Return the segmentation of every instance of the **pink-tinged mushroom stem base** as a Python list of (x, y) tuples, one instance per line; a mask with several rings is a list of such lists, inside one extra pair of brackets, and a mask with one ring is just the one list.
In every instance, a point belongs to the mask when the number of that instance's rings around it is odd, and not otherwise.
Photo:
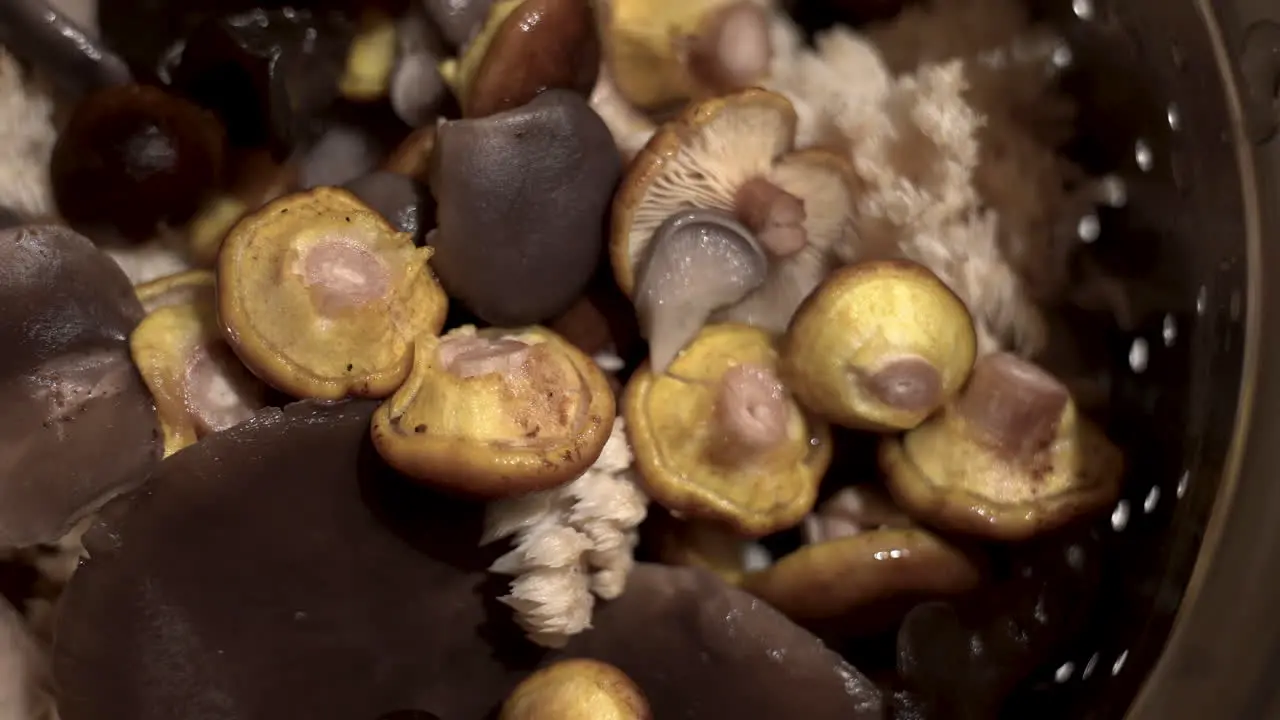
[(700, 85), (713, 92), (726, 93), (750, 87), (767, 74), (773, 55), (770, 14), (766, 9), (752, 0), (740, 0), (715, 11), (705, 20), (697, 33), (688, 40), (686, 62), (690, 73)]
[(982, 357), (975, 366), (967, 386), (956, 405), (956, 412), (992, 447), (1015, 460), (1030, 461), (1053, 442), (1056, 437), (1063, 413), (1071, 399), (1069, 391), (1057, 378), (1035, 365), (1009, 353), (996, 353)]
[(943, 399), (942, 375), (929, 361), (916, 356), (907, 356), (889, 360), (871, 372), (854, 372), (856, 382), (878, 401), (897, 410), (915, 413), (930, 412), (939, 406)]
[(310, 291), (318, 311), (328, 315), (375, 302), (387, 297), (392, 288), (392, 273), (387, 263), (367, 248), (347, 238), (324, 239), (303, 252), (294, 268)]
[(438, 349), (440, 360), (447, 371), (461, 378), (471, 378), (491, 374), (500, 374), (505, 375), (521, 368), (527, 360), (531, 346), (523, 342), (511, 339), (491, 339), (472, 337), (450, 338), (442, 342)]
[(225, 430), (253, 417), (263, 402), (261, 385), (241, 364), (228, 346), (219, 343), (211, 347), (198, 347), (192, 353), (185, 372), (185, 404), (201, 435)]
[(739, 464), (757, 457), (785, 441), (790, 411), (784, 386), (771, 370), (753, 365), (737, 365), (726, 372), (721, 379), (715, 402), (714, 423), (714, 453), (716, 461), (728, 464)]
[(783, 190), (767, 179), (756, 177), (745, 182), (739, 189), (735, 197), (735, 209), (739, 220), (751, 230), (762, 247), (773, 257), (787, 257), (801, 251), (807, 244), (807, 235), (803, 224), (806, 218), (806, 212), (803, 200)]

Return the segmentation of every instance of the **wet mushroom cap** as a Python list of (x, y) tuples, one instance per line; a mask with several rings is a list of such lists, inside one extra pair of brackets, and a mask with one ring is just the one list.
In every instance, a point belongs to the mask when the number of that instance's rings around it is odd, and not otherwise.
[(936, 527), (1006, 541), (1018, 541), (1065, 525), (1110, 505), (1119, 494), (1124, 467), (1123, 455), (1092, 422), (1078, 414), (1067, 389), (1055, 378), (1030, 362), (1006, 353), (995, 353), (980, 358), (962, 395), (944, 411), (900, 438), (885, 438), (880, 445), (880, 463), (886, 474), (887, 486), (897, 503), (914, 517)]
[(473, 38), (483, 25), (495, 0), (414, 0), (422, 2), (428, 16), (447, 44), (455, 49), (461, 48)]
[(109, 86), (90, 95), (77, 105), (53, 150), (50, 169), (54, 194), (60, 213), (73, 223), (86, 225), (107, 224), (133, 239), (149, 239), (159, 222), (182, 223), (196, 213), (209, 190), (216, 187), (221, 178), (225, 137), (215, 116), (188, 101), (154, 87), (138, 85)]
[(412, 363), (412, 344), (419, 335), (439, 333), (444, 321), (448, 301), (428, 266), (430, 250), (415, 247), (411, 235), (397, 231), (383, 217), (346, 190), (325, 187), (280, 198), (240, 221), (226, 237), (219, 255), (217, 275), (219, 314), (225, 337), (245, 365), (272, 387), (300, 398), (339, 399), (346, 396), (384, 397), (394, 391), (408, 374)]
[(551, 488), (577, 478), (595, 462), (608, 439), (616, 414), (615, 398), (605, 376), (592, 360), (556, 334), (539, 326), (513, 331), (464, 327), (441, 337), (420, 337), (413, 350), (413, 370), (395, 393), (375, 414), (371, 430), (375, 446), (387, 462), (420, 482), (451, 493), (482, 498), (503, 497)]
[[(547, 89), (560, 88), (588, 96), (595, 84), (600, 67), (600, 50), (594, 14), (590, 0), (519, 0), (505, 13), (496, 12), (512, 0), (498, 3), (489, 22), (498, 24), (468, 48), (460, 66), (459, 91), (464, 117), (481, 117), (520, 106)], [(479, 52), (479, 60), (467, 57)]]
[(345, 183), (344, 187), (371, 208), (379, 212), (397, 230), (419, 237), (423, 221), (434, 222), (434, 217), (423, 218), (421, 212), (424, 208), (434, 216), (434, 207), (430, 200), (430, 195), (408, 176), (383, 170), (371, 172)]
[(901, 260), (865, 262), (844, 267), (830, 275), (798, 310), (782, 344), (782, 374), (800, 401), (815, 413), (837, 424), (857, 429), (888, 431), (911, 429), (922, 422), (959, 391), (973, 366), (977, 345), (974, 327), (964, 303), (924, 266)]
[(978, 586), (982, 573), (972, 559), (933, 534), (918, 528), (873, 530), (802, 547), (767, 568), (744, 576), (740, 585), (803, 626), (825, 633), (863, 632), (880, 624), (889, 625), (921, 597), (940, 597), (963, 594)]
[(112, 260), (81, 235), (59, 226), (27, 226), (0, 231), (0, 340), (6, 349), (0, 365), (0, 394), (7, 407), (0, 422), (0, 479), (0, 547), (26, 546), (58, 539), (79, 519), (105, 501), (141, 483), (159, 457), (162, 448), (152, 399), (129, 358), (128, 337), (144, 313), (126, 276)]
[(737, 325), (709, 325), (677, 356), (665, 373), (655, 374), (644, 364), (633, 375), (624, 391), (621, 403), (641, 480), (651, 499), (682, 516), (719, 522), (746, 536), (761, 536), (797, 525), (813, 507), (820, 481), (832, 458), (828, 426), (808, 418), (772, 374), (778, 360), (770, 336), (758, 329)]
[(438, 205), (438, 229), (428, 241), (436, 250), (432, 263), (446, 289), (482, 319), (494, 325), (515, 326), (541, 322), (564, 312), (582, 293), (598, 264), (609, 205), (622, 165), (608, 129), (580, 95), (566, 90), (548, 90), (522, 107), (483, 118), (445, 122), (438, 129), (429, 172), (430, 187)]
[[(657, 718), (698, 718), (720, 712), (763, 720), (872, 720), (882, 713), (879, 692), (837, 655), (775, 611), (702, 572), (640, 564), (623, 597), (597, 607), (591, 631), (573, 639), (565, 650), (547, 653), (528, 644), (500, 604), (501, 582), (485, 570), (503, 549), (476, 549), (482, 526), (480, 505), (452, 501), (415, 486), (380, 463), (367, 438), (371, 402), (301, 403), (265, 414), (167, 459), (146, 491), (109, 509), (84, 538), (89, 555), (64, 595), (53, 658), (63, 720), (127, 717), (133, 720), (168, 720), (200, 712), (255, 718), (351, 720), (413, 708), (452, 720), (481, 720), (494, 711), (517, 684), (538, 666), (576, 656), (614, 664), (643, 690)], [(774, 658), (786, 656), (784, 674)]]
[(653, 716), (641, 690), (621, 671), (610, 664), (588, 659), (569, 659), (554, 663), (536, 672), (521, 682), (503, 704), (499, 720), (652, 720)]

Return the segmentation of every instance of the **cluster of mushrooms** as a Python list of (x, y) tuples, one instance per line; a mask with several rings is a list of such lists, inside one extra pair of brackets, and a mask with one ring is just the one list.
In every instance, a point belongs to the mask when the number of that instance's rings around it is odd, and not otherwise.
[[(985, 548), (1028, 540), (1074, 525), (1116, 501), (1124, 460), (1058, 377), (986, 330), (954, 262), (870, 240), (857, 215), (871, 189), (843, 149), (812, 140), (816, 120), (777, 86), (782, 10), (767, 0), (503, 0), (319, 3), (268, 9), (228, 2), (164, 8), (179, 38), (130, 37), (116, 46), (104, 15), (103, 39), (40, 0), (13, 0), (0, 10), (0, 42), (52, 77), (72, 104), (51, 159), (58, 218), (0, 217), (0, 334), (9, 348), (0, 381), (10, 388), (0, 498), (0, 546), (17, 550), (56, 542), (88, 519), (83, 560), (59, 600), (51, 676), (61, 719), (294, 718), (572, 720), (576, 718), (884, 718), (891, 700), (832, 648), (898, 626), (914, 660), (968, 645), (948, 601), (989, 588)], [(158, 277), (128, 277), (108, 252), (142, 242), (179, 243), (190, 268)], [(850, 477), (832, 459), (871, 437), (878, 471)]]

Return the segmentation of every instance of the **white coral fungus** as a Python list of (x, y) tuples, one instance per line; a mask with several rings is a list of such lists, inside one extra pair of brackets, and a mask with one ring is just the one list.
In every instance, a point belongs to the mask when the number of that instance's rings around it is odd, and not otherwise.
[(636, 483), (622, 417), (618, 417), (600, 457), (580, 478), (557, 488), (493, 502), (488, 506), (482, 545), (512, 537), (515, 547), (492, 564), (490, 571), (514, 576), (509, 594), (499, 599), (516, 610), (516, 620), (535, 644), (561, 648), (569, 638), (590, 628), (595, 598), (612, 599), (621, 595), (633, 564), (639, 526), (646, 516), (648, 500)]

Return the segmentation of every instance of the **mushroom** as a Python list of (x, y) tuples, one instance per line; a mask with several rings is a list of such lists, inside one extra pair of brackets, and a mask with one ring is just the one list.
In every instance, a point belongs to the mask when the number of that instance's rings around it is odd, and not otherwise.
[(534, 673), (521, 682), (502, 705), (498, 720), (651, 720), (653, 716), (642, 691), (626, 674), (613, 665), (595, 660), (578, 658), (558, 661)]
[[(660, 227), (673, 216), (697, 208), (731, 213), (750, 231), (769, 259), (765, 282), (743, 298), (716, 313), (714, 320), (751, 324), (780, 334), (801, 302), (814, 290), (831, 266), (830, 248), (847, 232), (853, 176), (847, 162), (833, 154), (817, 150), (790, 152), (797, 122), (794, 109), (784, 97), (768, 91), (753, 89), (695, 104), (655, 135), (631, 164), (614, 202), (610, 252), (615, 276), (621, 288), (635, 299), (641, 268), (662, 250), (653, 242)], [(739, 254), (714, 267), (703, 267), (701, 287), (720, 289), (705, 280), (737, 269)], [(698, 303), (704, 308), (718, 297)], [(654, 358), (654, 366), (661, 368), (660, 358)], [(655, 327), (652, 333), (666, 335)]]
[(397, 231), (379, 214), (346, 191), (334, 188), (322, 188), (277, 199), (239, 222), (224, 241), (217, 265), (219, 316), (226, 339), (246, 366), (274, 388), (297, 397), (338, 399), (349, 395), (378, 398), (390, 395), (410, 373), (414, 339), (441, 331), (447, 310), (447, 298), (428, 267), (431, 249), (414, 247), (411, 235)]
[(223, 162), (224, 134), (215, 117), (185, 100), (152, 86), (122, 85), (104, 88), (86, 97), (76, 107), (53, 149), (50, 169), (55, 200), (62, 215), (76, 225), (111, 225), (132, 240), (149, 239), (159, 223), (181, 224), (196, 213), (209, 190), (220, 182)]
[(425, 184), (427, 181), (430, 158), (434, 150), (436, 137), (436, 125), (432, 124), (413, 131), (391, 152), (382, 165), (382, 169), (409, 177)]
[(421, 336), (413, 349), (412, 372), (375, 415), (372, 430), (375, 446), (388, 463), (423, 483), (455, 493), (485, 498), (503, 497), (548, 489), (573, 480), (594, 463), (608, 440), (616, 412), (613, 395), (604, 376), (589, 358), (555, 334), (538, 326), (521, 331), (484, 330), (479, 332), (466, 325), (442, 337)]
[(98, 41), (92, 34), (64, 13), (42, 0), (10, 0), (0, 4), (0, 44), (24, 60), (48, 72), (50, 77), (65, 91), (77, 97), (100, 88), (131, 83), (131, 74), (125, 61)]
[(649, 359), (654, 372), (663, 372), (681, 349), (695, 337), (714, 311), (737, 302), (764, 283), (768, 270), (768, 260), (751, 232), (728, 213), (717, 210), (695, 209), (672, 215), (654, 232), (649, 251), (637, 275), (634, 300), (640, 328), (650, 345)]
[(835, 424), (858, 429), (889, 431), (910, 429), (920, 424), (960, 390), (972, 367), (977, 351), (977, 336), (965, 304), (927, 268), (907, 261), (869, 261), (844, 267), (833, 273), (795, 314), (781, 347), (781, 372), (789, 388), (806, 408)]
[(430, 187), (438, 203), (438, 228), (427, 241), (437, 250), (432, 264), (449, 292), (483, 320), (496, 325), (516, 326), (548, 320), (565, 311), (582, 293), (598, 264), (610, 201), (622, 167), (608, 130), (579, 94), (563, 90), (549, 90), (519, 108), (483, 118), (445, 122), (438, 129), (429, 172)]
[(481, 720), (493, 713), (514, 688), (535, 669), (568, 658), (589, 658), (614, 665), (643, 691), (655, 717), (749, 717), (764, 720), (875, 720), (883, 712), (879, 691), (844, 660), (771, 608), (699, 571), (640, 564), (624, 595), (598, 608), (591, 631), (573, 639), (563, 651), (534, 652), (493, 601), (485, 570), (496, 554), (475, 548), (481, 529), (480, 508), (415, 486), (379, 462), (367, 439), (373, 403), (347, 402), (334, 404), (301, 403), (266, 413), (168, 458), (145, 491), (108, 509), (84, 538), (88, 556), (63, 595), (53, 663), (62, 720), (166, 720), (193, 713), (217, 714), (232, 706), (240, 716), (349, 720), (414, 709), (452, 720)]
[(709, 325), (679, 354), (664, 374), (653, 373), (646, 365), (635, 371), (624, 392), (621, 404), (644, 488), (653, 500), (680, 516), (716, 521), (746, 536), (761, 536), (797, 525), (815, 503), (818, 485), (832, 457), (827, 425), (808, 419), (776, 377), (777, 355), (770, 337), (762, 331), (741, 325)]
[(625, 162), (629, 162), (645, 145), (658, 129), (657, 123), (632, 105), (622, 97), (610, 75), (606, 65), (600, 70), (596, 84), (589, 99), (590, 107), (598, 113), (609, 128), (615, 140), (618, 150)]
[(438, 30), (446, 44), (453, 50), (461, 49), (479, 33), (494, 4), (494, 0), (420, 0), (433, 26)]
[(449, 73), (465, 117), (482, 117), (521, 106), (548, 89), (567, 89), (588, 97), (595, 84), (600, 63), (600, 52), (591, 0), (500, 0), (491, 6), (482, 30), (467, 45), (460, 59)]
[(446, 84), (438, 69), (439, 62), (430, 45), (430, 29), (423, 14), (411, 7), (410, 11), (399, 20), (396, 27), (398, 54), (390, 80), (389, 99), (397, 116), (410, 127), (418, 128), (433, 127), (442, 105), (448, 95)]
[(646, 526), (655, 539), (653, 544), (658, 559), (665, 564), (684, 567), (694, 567), (709, 570), (730, 584), (738, 584), (746, 572), (766, 567), (773, 561), (765, 547), (719, 524), (703, 521), (682, 521), (666, 513)]
[(298, 186), (304, 190), (322, 186), (340, 186), (376, 168), (382, 159), (383, 149), (377, 139), (363, 128), (344, 123), (335, 123), (325, 131), (316, 142), (302, 153), (298, 163)]
[(347, 182), (342, 186), (371, 208), (379, 212), (396, 230), (414, 236), (415, 240), (423, 235), (423, 222), (434, 222), (434, 208), (429, 194), (412, 179), (402, 174), (381, 170), (376, 170)]
[(207, 267), (214, 264), (224, 239), (233, 226), (247, 214), (260, 208), (268, 202), (297, 189), (298, 179), (298, 166), (293, 162), (280, 163), (275, 161), (266, 150), (256, 149), (241, 153), (233, 153), (226, 184), (215, 194), (208, 198), (187, 227), (189, 255), (199, 265)]
[(373, 102), (387, 96), (397, 59), (398, 41), (397, 23), (389, 15), (375, 8), (367, 8), (362, 15), (360, 28), (349, 46), (347, 60), (344, 70), (338, 81), (338, 89), (343, 97), (356, 102)]
[(1121, 453), (1096, 426), (1078, 415), (1068, 389), (1058, 380), (1033, 364), (1009, 353), (994, 353), (980, 358), (962, 395), (940, 414), (900, 438), (885, 438), (879, 456), (894, 498), (910, 514), (938, 527), (1006, 541), (1020, 540), (1064, 525), (1109, 505), (1118, 497), (1124, 462)]
[(266, 404), (266, 388), (242, 364), (223, 339), (218, 322), (216, 303), (212, 292), (197, 293), (190, 301), (169, 304), (151, 311), (130, 336), (131, 355), (156, 404), (160, 424), (164, 437), (165, 454), (169, 455), (194, 443), (202, 436), (224, 430), (250, 418)]
[(630, 103), (643, 110), (661, 110), (701, 94), (711, 95), (750, 87), (766, 75), (773, 52), (770, 35), (770, 11), (756, 0), (669, 0), (656, 4), (650, 0), (611, 0), (601, 22), (607, 66), (622, 96)]
[(277, 9), (256, 8), (242, 12), (207, 17), (182, 39), (182, 53), (172, 53), (161, 68), (161, 76), (171, 78), (174, 90), (213, 110), (223, 120), (232, 143), (238, 147), (255, 147), (269, 142), (276, 152), (283, 155), (297, 145), (311, 142), (318, 131), (316, 119), (340, 97), (338, 82), (347, 63), (349, 47), (356, 30), (344, 13), (288, 7)]
[(160, 439), (151, 398), (130, 361), (127, 337), (144, 314), (130, 283), (118, 266), (84, 237), (59, 226), (26, 226), (0, 231), (0, 344), (8, 348), (0, 365), (0, 382), (6, 403), (0, 435), (0, 547), (20, 547), (55, 541), (80, 519), (112, 497), (141, 483), (160, 456)]
[(0, 598), (0, 716), (10, 720), (21, 720), (50, 717), (54, 704), (49, 694), (49, 671), (43, 647), (39, 644), (22, 616), (6, 601)]
[(179, 272), (161, 277), (135, 286), (135, 292), (144, 310), (148, 314), (163, 307), (192, 303), (198, 303), (213, 299), (216, 286), (216, 275), (208, 270), (199, 269)]
[(873, 529), (821, 540), (786, 555), (767, 568), (744, 575), (739, 585), (779, 610), (793, 620), (825, 637), (846, 637), (881, 631), (893, 625), (920, 599), (960, 595), (976, 588), (982, 575), (974, 560), (932, 533), (915, 527)]

